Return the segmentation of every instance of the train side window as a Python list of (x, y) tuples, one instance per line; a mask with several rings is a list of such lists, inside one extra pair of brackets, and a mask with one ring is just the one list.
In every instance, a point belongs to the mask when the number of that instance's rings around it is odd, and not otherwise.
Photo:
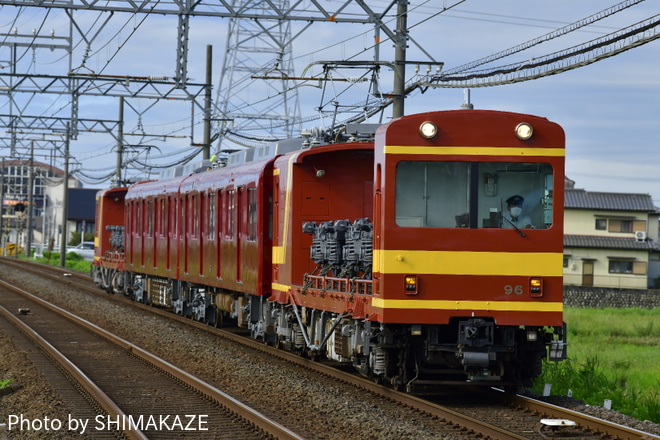
[(236, 224), (236, 191), (233, 189), (229, 189), (226, 194), (226, 216), (227, 214), (225, 225), (226, 230), (225, 232), (227, 240), (233, 240), (235, 236)]
[(143, 220), (142, 222), (143, 214), (143, 202), (142, 200), (138, 200), (136, 204), (136, 226), (134, 230), (135, 231), (137, 236), (139, 237), (143, 236)]
[(180, 196), (179, 205), (180, 211), (179, 209), (180, 216), (178, 220), (178, 236), (183, 240), (186, 229), (186, 205), (184, 196)]
[(160, 219), (158, 232), (161, 238), (166, 236), (166, 232), (168, 228), (167, 215), (168, 210), (167, 205), (167, 198), (159, 199), (159, 208), (158, 215)]
[(248, 188), (248, 208), (247, 213), (248, 217), (247, 238), (248, 241), (256, 241), (257, 235), (257, 191), (255, 187), (251, 188)]
[(192, 213), (191, 224), (192, 222), (191, 238), (199, 238), (200, 234), (200, 223), (199, 200), (199, 194), (192, 195), (189, 200), (190, 202), (190, 212)]
[(151, 199), (146, 202), (147, 204), (147, 210), (146, 237), (154, 237), (154, 201), (155, 200)]
[(208, 218), (207, 222), (208, 224), (208, 233), (207, 238), (210, 240), (215, 240), (216, 234), (217, 211), (216, 202), (217, 198), (215, 192), (208, 194), (208, 201), (209, 209), (207, 210)]

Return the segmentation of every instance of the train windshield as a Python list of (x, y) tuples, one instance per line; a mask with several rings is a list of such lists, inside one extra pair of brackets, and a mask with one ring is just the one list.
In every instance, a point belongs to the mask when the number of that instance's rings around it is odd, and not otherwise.
[(552, 226), (553, 190), (553, 173), (551, 165), (546, 163), (494, 162), (442, 162), (402, 161), (397, 165), (396, 184), (396, 224), (403, 227), (484, 228), (544, 229)]

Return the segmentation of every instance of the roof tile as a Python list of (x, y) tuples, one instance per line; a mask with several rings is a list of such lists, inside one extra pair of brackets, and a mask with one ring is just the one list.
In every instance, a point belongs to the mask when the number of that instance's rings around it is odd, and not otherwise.
[(565, 208), (582, 209), (607, 210), (612, 211), (632, 211), (655, 212), (657, 208), (654, 206), (652, 198), (650, 194), (631, 193), (621, 193), (593, 192), (582, 189), (565, 189)]
[(660, 250), (660, 246), (651, 240), (638, 241), (634, 238), (616, 237), (593, 236), (581, 235), (564, 235), (564, 247), (583, 248), (619, 249), (632, 250)]

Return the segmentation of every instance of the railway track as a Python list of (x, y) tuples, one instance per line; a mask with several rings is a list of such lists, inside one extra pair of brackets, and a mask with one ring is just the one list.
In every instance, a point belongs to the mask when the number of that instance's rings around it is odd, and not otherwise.
[[(131, 302), (131, 308), (136, 306), (154, 313), (161, 314), (169, 320), (180, 320), (187, 326), (193, 326), (202, 331), (211, 333), (213, 337), (220, 337), (232, 340), (253, 350), (259, 350), (266, 353), (268, 357), (296, 364), (295, 368), (313, 371), (313, 375), (321, 380), (339, 381), (350, 389), (360, 389), (362, 393), (374, 396), (381, 408), (390, 405), (398, 406), (414, 413), (417, 419), (435, 420), (437, 432), (450, 438), (541, 439), (552, 435), (560, 428), (563, 433), (571, 432), (574, 437), (596, 439), (604, 438), (647, 439), (659, 438), (649, 434), (592, 417), (573, 412), (564, 412), (564, 408), (551, 406), (517, 396), (509, 396), (502, 393), (492, 393), (486, 398), (482, 395), (477, 399), (478, 403), (467, 405), (460, 403), (441, 406), (429, 400), (399, 393), (347, 373), (288, 353), (274, 350), (270, 347), (223, 330), (214, 329), (176, 316), (164, 311)], [(39, 268), (39, 272), (49, 272), (53, 278), (81, 289), (89, 289), (93, 293), (118, 302), (124, 302), (122, 298), (108, 295), (93, 287), (88, 279), (76, 275), (63, 278), (61, 271), (56, 268)], [(554, 426), (557, 420), (570, 420), (575, 426)], [(21, 270), (26, 270), (25, 265), (21, 262)], [(443, 431), (439, 426), (447, 426)]]
[(63, 372), (96, 411), (92, 417), (87, 410), (82, 418), (79, 414), (66, 420), (28, 419), (20, 415), (8, 416), (6, 431), (64, 430), (74, 434), (94, 433), (95, 437), (138, 439), (166, 439), (185, 434), (200, 438), (295, 439), (302, 438), (235, 399), (136, 346), (66, 311), (8, 283), (1, 281), (0, 315), (24, 334), (45, 353)]

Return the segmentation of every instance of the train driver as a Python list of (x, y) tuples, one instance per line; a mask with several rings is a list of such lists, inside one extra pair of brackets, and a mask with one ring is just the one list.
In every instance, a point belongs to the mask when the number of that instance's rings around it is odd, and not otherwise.
[(504, 216), (502, 228), (523, 229), (530, 229), (534, 227), (529, 216), (523, 214), (524, 197), (518, 195), (513, 195), (506, 200), (507, 206), (507, 210), (504, 214)]

